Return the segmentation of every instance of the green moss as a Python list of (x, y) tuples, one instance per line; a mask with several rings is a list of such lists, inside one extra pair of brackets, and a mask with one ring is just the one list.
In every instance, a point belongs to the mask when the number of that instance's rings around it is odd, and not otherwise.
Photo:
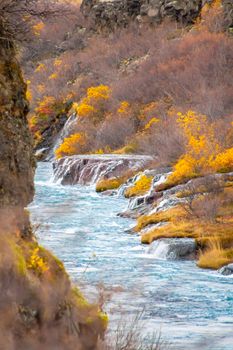
[(25, 258), (22, 253), (22, 250), (18, 247), (16, 246), (15, 248), (17, 260), (17, 266), (18, 272), (22, 275), (26, 275), (27, 271), (27, 267)]
[(90, 305), (86, 299), (84, 297), (80, 291), (77, 287), (74, 287), (72, 290), (73, 295), (76, 303), (78, 307), (84, 308), (89, 307), (90, 307)]
[(7, 238), (8, 247), (9, 245), (12, 255), (14, 264), (17, 270), (20, 275), (26, 275), (27, 271), (26, 261), (22, 250), (21, 247), (16, 244), (14, 240), (8, 239)]
[(98, 314), (100, 321), (101, 319), (101, 322), (105, 330), (107, 328), (109, 321), (109, 319), (107, 314), (103, 312), (99, 312), (99, 316)]

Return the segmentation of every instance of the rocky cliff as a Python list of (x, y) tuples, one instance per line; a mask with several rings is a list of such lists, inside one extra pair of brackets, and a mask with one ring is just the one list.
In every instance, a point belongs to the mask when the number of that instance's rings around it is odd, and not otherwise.
[[(34, 159), (32, 153), (32, 147), (31, 138), (27, 126), (26, 117), (28, 110), (28, 104), (25, 97), (26, 87), (23, 81), (22, 76), (14, 56), (14, 50), (10, 42), (1, 40), (0, 45), (0, 136), (0, 202), (1, 222), (6, 221), (9, 217), (9, 210), (12, 221), (14, 212), (14, 218), (20, 226), (24, 225), (23, 221), (24, 215), (24, 207), (28, 205), (32, 200), (34, 192), (33, 180), (35, 165)], [(8, 211), (8, 215), (5, 215), (6, 211)]]
[(65, 270), (63, 264), (48, 251), (38, 245), (31, 229), (27, 213), (24, 208), (32, 201), (34, 192), (33, 180), (35, 167), (35, 162), (33, 156), (31, 139), (27, 125), (26, 117), (28, 110), (28, 104), (26, 98), (26, 88), (16, 59), (12, 43), (5, 39), (1, 39), (0, 44), (0, 297), (0, 349), (9, 350), (37, 350), (41, 349), (52, 350), (66, 350), (95, 349), (99, 336), (104, 332), (107, 322), (106, 315), (102, 313), (97, 305), (89, 305), (80, 293), (78, 289), (73, 287)]
[[(198, 17), (203, 6), (207, 3), (211, 4), (215, 0), (137, 0), (83, 0), (81, 7), (84, 16), (90, 19), (94, 27), (100, 29), (114, 29), (117, 27), (126, 27), (130, 22), (135, 21), (139, 23), (145, 23), (158, 24), (166, 18), (178, 21), (185, 25), (194, 23), (195, 19)], [(233, 26), (233, 4), (231, 0), (222, 0), (226, 21), (226, 26)]]

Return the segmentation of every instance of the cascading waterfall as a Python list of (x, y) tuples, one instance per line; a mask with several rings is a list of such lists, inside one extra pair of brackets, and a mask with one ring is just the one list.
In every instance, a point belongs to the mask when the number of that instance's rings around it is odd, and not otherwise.
[(92, 184), (96, 183), (99, 179), (106, 178), (117, 177), (126, 171), (132, 170), (137, 171), (146, 166), (153, 159), (149, 156), (133, 155), (108, 155), (80, 155), (61, 158), (53, 163), (54, 173), (54, 178), (56, 182), (59, 182), (64, 185), (67, 184), (73, 185), (76, 184)]
[(54, 144), (50, 151), (49, 152), (48, 156), (46, 157), (46, 161), (52, 161), (55, 157), (55, 153), (56, 149), (60, 146), (64, 139), (65, 138), (69, 136), (74, 128), (78, 121), (78, 117), (77, 117), (76, 113), (74, 113), (70, 115), (70, 116), (67, 120), (64, 126), (60, 132), (57, 136), (54, 142)]

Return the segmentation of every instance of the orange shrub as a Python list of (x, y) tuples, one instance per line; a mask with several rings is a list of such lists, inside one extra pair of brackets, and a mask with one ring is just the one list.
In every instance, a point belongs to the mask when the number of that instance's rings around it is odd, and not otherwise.
[(91, 87), (87, 89), (87, 92), (86, 97), (83, 98), (79, 104), (75, 104), (75, 108), (78, 115), (78, 116), (83, 117), (89, 118), (97, 122), (104, 118), (104, 115), (106, 111), (105, 104), (105, 103), (110, 97), (111, 91), (109, 87), (105, 85), (98, 85), (100, 86)]
[(145, 194), (150, 189), (153, 177), (149, 177), (144, 174), (142, 174), (139, 178), (134, 184), (134, 185), (126, 189), (125, 193), (125, 197), (129, 198), (130, 197), (139, 196)]
[(85, 149), (86, 144), (87, 140), (86, 135), (83, 133), (76, 133), (64, 139), (63, 143), (59, 146), (55, 152), (55, 154), (57, 159), (61, 158), (65, 156), (69, 156), (74, 155), (79, 153), (83, 153), (83, 152)]
[(233, 169), (233, 148), (229, 148), (222, 152), (217, 155), (214, 160), (210, 163), (212, 168), (216, 171), (221, 172), (225, 172), (232, 171)]

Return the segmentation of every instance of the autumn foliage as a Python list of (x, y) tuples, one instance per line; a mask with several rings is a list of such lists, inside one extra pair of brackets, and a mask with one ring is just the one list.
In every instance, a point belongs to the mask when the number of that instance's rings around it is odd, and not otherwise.
[[(233, 170), (232, 148), (224, 149), (222, 144), (218, 140), (217, 135), (218, 131), (214, 122), (211, 123), (205, 115), (199, 115), (192, 111), (188, 111), (186, 114), (178, 113), (178, 117), (177, 121), (184, 133), (186, 140), (186, 147), (185, 152), (178, 160), (174, 167), (174, 172), (168, 177), (168, 183), (178, 183), (191, 178), (207, 174), (213, 172), (225, 172)], [(230, 122), (229, 127), (226, 131), (226, 140), (229, 133), (230, 133), (233, 126)]]
[[(219, 0), (206, 4), (192, 29), (179, 27), (172, 23), (167, 22), (155, 27), (143, 26), (139, 28), (132, 24), (127, 28), (117, 30), (109, 36), (103, 35), (86, 36), (82, 27), (84, 23), (77, 8), (73, 3), (75, 15), (61, 20), (60, 26), (49, 21), (39, 19), (32, 24), (35, 37), (40, 38), (22, 54), (33, 64), (25, 64), (25, 73), (29, 82), (27, 95), (31, 105), (31, 112), (29, 116), (29, 122), (37, 147), (42, 142), (50, 125), (62, 115), (76, 113), (77, 121), (69, 135), (85, 135), (85, 142), (77, 138), (77, 146), (74, 138), (66, 139), (56, 152), (57, 157), (78, 153), (132, 153), (151, 154), (159, 164), (165, 166), (170, 165), (174, 166), (174, 173), (170, 180), (176, 182), (213, 171), (227, 171), (231, 170), (233, 137), (232, 124), (233, 109), (232, 96), (233, 87), (231, 77), (233, 53), (232, 38), (224, 30), (222, 7)], [(31, 51), (36, 52), (36, 59), (30, 57)], [(76, 30), (77, 18), (80, 24), (80, 30)], [(69, 26), (69, 34), (63, 36)]]
[(64, 142), (57, 148), (56, 153), (56, 157), (59, 158), (63, 157), (64, 156), (68, 156), (77, 154), (81, 153), (85, 150), (86, 138), (85, 134), (80, 133), (76, 133), (64, 139)]
[(125, 197), (130, 198), (130, 197), (139, 196), (144, 194), (149, 191), (150, 188), (152, 183), (153, 177), (145, 175), (146, 174), (141, 174), (137, 180), (135, 181), (134, 185), (131, 186), (126, 189), (125, 194), (124, 192)]

